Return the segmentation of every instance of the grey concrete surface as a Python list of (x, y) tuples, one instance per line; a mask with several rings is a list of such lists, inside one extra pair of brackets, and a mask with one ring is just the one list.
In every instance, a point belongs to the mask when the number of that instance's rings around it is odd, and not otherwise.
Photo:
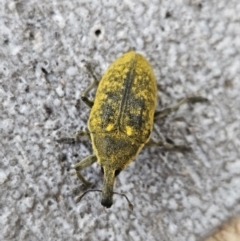
[[(239, 213), (240, 187), (240, 121), (240, 4), (239, 0), (213, 0), (209, 1), (193, 0), (103, 1), (93, 1), (1, 0), (0, 5), (0, 191), (0, 240), (8, 241), (69, 240), (73, 241), (86, 240), (127, 240), (196, 241), (201, 240), (214, 230), (222, 221)], [(114, 60), (123, 53), (132, 49), (143, 54), (151, 64), (155, 72), (159, 92), (158, 109), (172, 105), (185, 96), (200, 95), (209, 98), (210, 104), (185, 105), (162, 122), (157, 122), (153, 134), (154, 138), (170, 139), (177, 143), (187, 143), (194, 149), (190, 154), (169, 153), (157, 148), (143, 150), (133, 163), (118, 176), (115, 185), (115, 191), (126, 193), (134, 206), (133, 212), (129, 210), (124, 198), (114, 195), (114, 205), (108, 210), (100, 205), (100, 193), (88, 193), (80, 203), (76, 204), (73, 190), (82, 185), (70, 167), (79, 160), (92, 153), (90, 141), (84, 140), (81, 144), (68, 146), (56, 143), (55, 139), (65, 136), (71, 137), (78, 129), (86, 127), (89, 110), (79, 99), (81, 92), (90, 84), (91, 80), (84, 67), (84, 62), (88, 61), (92, 64), (99, 78)], [(102, 188), (102, 176), (99, 165), (95, 164), (82, 172), (85, 177), (95, 183), (93, 188)]]

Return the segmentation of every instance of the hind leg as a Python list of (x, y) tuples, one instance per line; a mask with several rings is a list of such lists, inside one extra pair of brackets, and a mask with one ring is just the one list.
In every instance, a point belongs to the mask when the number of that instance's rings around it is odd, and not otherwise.
[(97, 79), (96, 74), (95, 76), (94, 72), (89, 64), (85, 64), (87, 65), (85, 66), (87, 69), (89, 73), (92, 77), (94, 80), (91, 84), (91, 85), (87, 87), (87, 88), (83, 93), (81, 96), (82, 101), (90, 108), (92, 108), (92, 107), (94, 103), (94, 101), (90, 100), (87, 96), (91, 90), (98, 87), (99, 81)]
[(200, 96), (195, 96), (197, 97), (188, 97), (183, 99), (173, 106), (160, 111), (156, 111), (154, 115), (154, 120), (159, 119), (165, 118), (167, 116), (174, 111), (178, 110), (180, 106), (186, 103), (195, 103), (206, 102), (209, 100), (205, 98)]

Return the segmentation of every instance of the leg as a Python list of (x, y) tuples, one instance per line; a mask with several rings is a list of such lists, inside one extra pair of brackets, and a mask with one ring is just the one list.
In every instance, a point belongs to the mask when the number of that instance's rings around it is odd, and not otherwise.
[(87, 96), (88, 94), (92, 89), (97, 87), (99, 83), (99, 80), (98, 82), (97, 78), (94, 73), (90, 65), (88, 64), (85, 65), (88, 71), (94, 80), (94, 82), (89, 86), (87, 88), (83, 93), (81, 96), (82, 101), (88, 106), (89, 106), (91, 109), (94, 103), (93, 101), (89, 100), (89, 98)]
[(151, 139), (145, 144), (145, 147), (154, 147), (156, 146), (163, 147), (169, 151), (187, 152), (191, 151), (191, 148), (183, 145), (177, 145), (171, 144), (167, 142), (161, 141), (155, 141)]
[(79, 143), (81, 142), (81, 138), (84, 136), (86, 136), (89, 140), (90, 138), (90, 133), (86, 131), (79, 130), (79, 132), (78, 130), (75, 134), (75, 137), (73, 138), (66, 138), (68, 137), (59, 139), (56, 141), (60, 143), (71, 144)]
[(92, 183), (88, 181), (81, 175), (80, 171), (84, 169), (89, 166), (90, 166), (97, 161), (97, 159), (96, 155), (92, 154), (94, 155), (91, 155), (85, 158), (81, 161), (76, 164), (75, 163), (75, 168), (78, 178), (87, 186), (91, 185)]
[(90, 141), (90, 132), (86, 131), (85, 131), (80, 130), (76, 132), (75, 135), (75, 139), (74, 137), (75, 141), (75, 142), (80, 143), (83, 136), (87, 137)]
[(198, 96), (194, 97), (188, 97), (183, 99), (175, 105), (173, 107), (167, 108), (163, 110), (155, 112), (154, 116), (154, 120), (164, 118), (172, 112), (177, 110), (180, 106), (186, 103), (190, 103), (207, 102), (208, 100), (206, 98)]

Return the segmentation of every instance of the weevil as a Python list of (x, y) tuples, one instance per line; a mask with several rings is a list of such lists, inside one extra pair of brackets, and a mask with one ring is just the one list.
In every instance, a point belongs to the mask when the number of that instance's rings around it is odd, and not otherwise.
[[(164, 118), (172, 112), (176, 110), (184, 103), (194, 103), (207, 101), (207, 99), (199, 96), (185, 98), (172, 107), (160, 111), (156, 111), (157, 95), (157, 89), (156, 80), (152, 68), (148, 62), (141, 54), (132, 51), (124, 54), (113, 62), (99, 81), (90, 67), (85, 65), (95, 81), (84, 91), (81, 97), (82, 101), (92, 109), (88, 121), (88, 132), (78, 131), (74, 138), (63, 138), (59, 140), (60, 142), (71, 143), (80, 142), (83, 135), (88, 136), (91, 140), (94, 153), (81, 161), (75, 165), (76, 172), (79, 179), (86, 185), (92, 184), (82, 176), (80, 171), (96, 162), (101, 166), (104, 178), (102, 190), (94, 190), (102, 192), (102, 197), (101, 204), (107, 208), (111, 208), (113, 201), (113, 190), (115, 177), (134, 160), (143, 147), (160, 146), (168, 150), (184, 152), (191, 150), (187, 146), (171, 144), (165, 141), (155, 141), (150, 138), (154, 123), (156, 119)], [(96, 88), (96, 95), (94, 101), (90, 100), (87, 96), (92, 89)]]

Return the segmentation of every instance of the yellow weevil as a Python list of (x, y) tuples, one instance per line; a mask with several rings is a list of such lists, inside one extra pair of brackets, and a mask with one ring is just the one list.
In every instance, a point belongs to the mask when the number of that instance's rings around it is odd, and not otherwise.
[[(182, 104), (189, 102), (194, 103), (207, 101), (207, 99), (199, 96), (185, 98), (172, 107), (159, 111), (155, 111), (157, 99), (157, 93), (156, 80), (151, 66), (143, 56), (133, 51), (124, 54), (112, 63), (99, 82), (89, 67), (88, 69), (95, 81), (84, 91), (81, 97), (84, 102), (91, 108), (90, 116), (88, 122), (88, 128), (89, 132), (78, 131), (74, 138), (63, 138), (57, 141), (68, 143), (80, 142), (81, 137), (85, 135), (91, 138), (94, 154), (87, 157), (75, 165), (76, 172), (79, 179), (86, 185), (91, 184), (80, 173), (81, 170), (91, 165), (97, 161), (101, 168), (104, 174), (103, 190), (88, 190), (102, 192), (102, 197), (101, 204), (107, 208), (111, 207), (113, 202), (112, 198), (115, 193), (113, 189), (115, 177), (130, 163), (134, 160), (143, 147), (150, 146), (161, 146), (168, 150), (184, 152), (191, 149), (186, 146), (174, 145), (164, 141), (153, 141), (150, 137), (153, 128), (154, 120), (164, 118), (173, 111), (177, 110)], [(97, 86), (96, 96), (93, 102), (86, 97), (90, 91)], [(119, 194), (126, 197), (130, 207), (132, 209), (132, 205), (124, 194)], [(87, 192), (77, 199), (79, 201)]]

